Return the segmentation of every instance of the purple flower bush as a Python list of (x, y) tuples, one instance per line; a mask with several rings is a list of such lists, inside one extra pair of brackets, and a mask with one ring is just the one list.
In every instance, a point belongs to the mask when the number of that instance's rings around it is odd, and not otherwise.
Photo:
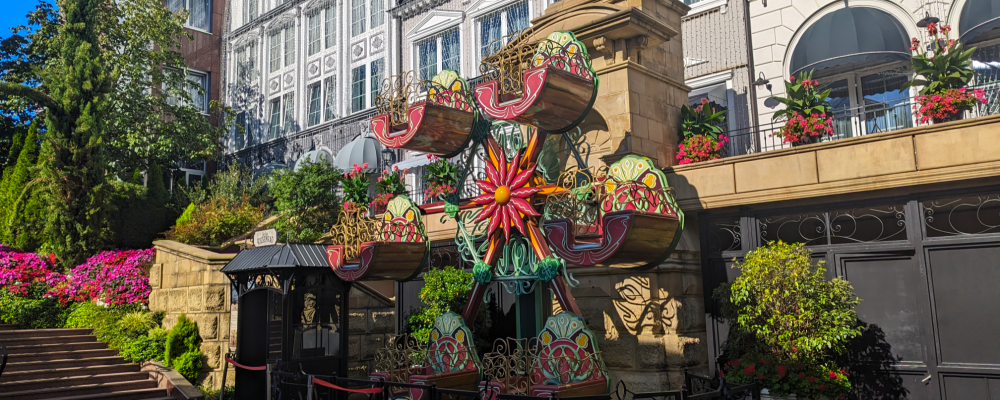
[(52, 269), (54, 262), (33, 253), (20, 253), (0, 251), (0, 287), (15, 295), (27, 297), (33, 286), (42, 288), (45, 297), (55, 297), (62, 305), (70, 302), (99, 301), (113, 305), (132, 304), (136, 303), (147, 304), (151, 289), (148, 278), (149, 267), (155, 256), (155, 249), (127, 250), (105, 251), (89, 258), (85, 263), (74, 268), (68, 274), (64, 275)]

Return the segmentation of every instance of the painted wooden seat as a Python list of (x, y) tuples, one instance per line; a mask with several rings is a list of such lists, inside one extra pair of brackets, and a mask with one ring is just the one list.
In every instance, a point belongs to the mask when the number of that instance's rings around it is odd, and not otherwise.
[(562, 312), (547, 319), (543, 328), (538, 337), (538, 350), (529, 370), (529, 378), (532, 384), (530, 394), (534, 396), (547, 396), (555, 392), (560, 397), (594, 395), (608, 393), (608, 377), (598, 347), (594, 333), (587, 328), (585, 322), (580, 316), (567, 312)]
[[(402, 115), (394, 117), (392, 112), (381, 113), (372, 118), (371, 127), (376, 138), (384, 145), (390, 148), (398, 148), (432, 154), (444, 157), (450, 157), (461, 151), (469, 140), (476, 118), (476, 110), (472, 103), (468, 84), (455, 70), (441, 70), (426, 86), (426, 100), (409, 105), (405, 111), (399, 110)], [(405, 101), (407, 96), (404, 91), (403, 98), (398, 100)]]
[[(414, 384), (429, 385), (433, 384), (437, 387), (462, 390), (474, 390), (480, 378), (481, 364), (472, 339), (472, 332), (465, 324), (463, 319), (458, 313), (448, 312), (437, 318), (429, 336), (424, 367), (424, 371), (410, 376), (409, 383)], [(423, 400), (427, 397), (423, 389), (413, 388), (411, 392), (411, 400)]]
[[(379, 240), (361, 242), (356, 256), (348, 258), (348, 249), (346, 244), (331, 245), (327, 247), (327, 256), (329, 264), (337, 276), (344, 281), (352, 282), (358, 280), (408, 280), (420, 271), (425, 261), (428, 250), (428, 243), (422, 223), (420, 209), (406, 196), (395, 196), (388, 204), (377, 231), (369, 235)], [(345, 231), (355, 230), (351, 236), (367, 230), (366, 226), (342, 226)], [(337, 239), (344, 239), (348, 234), (343, 234)], [(343, 244), (349, 241), (338, 241)]]
[[(572, 32), (556, 31), (538, 43), (534, 55), (529, 62), (530, 68), (524, 70), (522, 76), (515, 76), (520, 72), (517, 67), (512, 71), (500, 70), (508, 67), (499, 65), (492, 66), (494, 78), (475, 87), (474, 94), (481, 110), (493, 119), (514, 121), (534, 126), (547, 133), (560, 133), (568, 131), (580, 123), (592, 106), (597, 93), (597, 78), (591, 66), (585, 45), (576, 39)], [(519, 56), (504, 53), (518, 51), (515, 43), (482, 61), (487, 67), (493, 58), (501, 59)], [(511, 98), (512, 94), (506, 92), (503, 80), (521, 79), (520, 96)], [(516, 62), (505, 65), (520, 65)]]
[(550, 247), (569, 264), (580, 266), (602, 266), (620, 268), (636, 268), (658, 264), (667, 258), (676, 245), (683, 227), (683, 215), (668, 189), (665, 175), (653, 166), (648, 158), (633, 155), (629, 155), (610, 166), (608, 175), (598, 190), (601, 194), (599, 228), (598, 237), (578, 238), (574, 233), (580, 230), (571, 219), (561, 218), (544, 221), (542, 227)]

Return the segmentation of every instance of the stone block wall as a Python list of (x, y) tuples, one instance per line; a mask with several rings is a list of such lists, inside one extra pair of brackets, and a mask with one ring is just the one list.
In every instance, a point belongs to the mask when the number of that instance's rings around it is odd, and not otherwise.
[[(691, 250), (690, 244), (697, 244), (697, 233), (694, 228), (686, 231), (678, 250), (665, 262), (658, 267), (640, 272), (615, 270), (608, 268), (575, 268), (570, 271), (580, 284), (571, 290), (583, 313), (583, 317), (596, 336), (612, 382), (624, 381), (630, 391), (641, 392), (675, 390), (681, 389), (685, 370), (700, 374), (708, 374), (707, 336), (700, 253)], [(553, 303), (554, 312), (558, 312), (558, 303)], [(688, 226), (697, 226), (692, 222)]]
[(152, 288), (149, 306), (152, 311), (166, 313), (163, 323), (164, 328), (171, 329), (182, 313), (197, 324), (202, 341), (201, 350), (207, 358), (203, 384), (207, 387), (219, 387), (221, 382), (223, 355), (228, 351), (231, 296), (229, 279), (219, 271), (236, 254), (221, 254), (173, 241), (155, 241), (156, 258), (150, 272), (150, 284)]

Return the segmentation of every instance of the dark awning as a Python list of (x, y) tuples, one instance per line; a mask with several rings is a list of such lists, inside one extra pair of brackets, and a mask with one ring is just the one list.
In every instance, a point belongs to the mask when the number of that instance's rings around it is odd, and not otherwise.
[(368, 162), (369, 168), (364, 172), (371, 173), (377, 172), (380, 164), (382, 145), (373, 137), (360, 137), (346, 145), (340, 150), (334, 159), (333, 165), (345, 172), (351, 171), (354, 165), (362, 165)]
[(835, 11), (822, 17), (806, 29), (793, 51), (790, 66), (792, 76), (804, 71), (815, 70), (821, 75), (838, 72), (855, 67), (861, 67), (881, 63), (909, 59), (911, 55), (909, 50), (910, 44), (904, 29), (895, 18), (883, 11), (864, 7), (851, 7)]
[(330, 268), (326, 255), (326, 245), (306, 244), (287, 244), (283, 245), (267, 246), (243, 250), (236, 255), (226, 266), (222, 268), (221, 272), (226, 273), (245, 272), (264, 269), (301, 267), (306, 268)]
[(964, 43), (972, 43), (1000, 36), (1000, 32), (992, 32), (1000, 27), (1000, 0), (967, 0), (961, 11), (959, 24), (960, 40)]

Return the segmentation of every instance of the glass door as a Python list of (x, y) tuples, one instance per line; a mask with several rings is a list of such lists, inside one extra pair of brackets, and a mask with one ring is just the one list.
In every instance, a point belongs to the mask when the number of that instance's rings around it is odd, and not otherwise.
[(892, 131), (912, 127), (914, 123), (910, 107), (909, 90), (902, 89), (902, 85), (910, 78), (908, 74), (883, 71), (865, 75), (859, 77), (859, 86), (862, 115), (864, 119), (864, 124), (859, 126), (865, 130), (860, 135)]

